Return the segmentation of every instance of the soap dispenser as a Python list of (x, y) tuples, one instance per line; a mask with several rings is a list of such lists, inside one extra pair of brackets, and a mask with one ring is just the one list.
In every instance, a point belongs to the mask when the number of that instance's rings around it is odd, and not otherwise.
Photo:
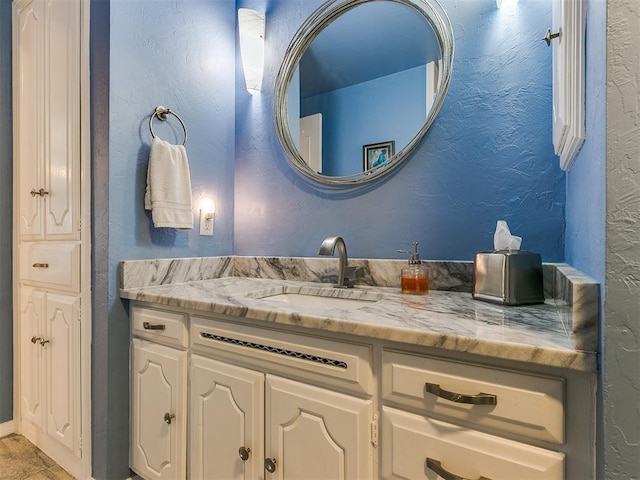
[(418, 252), (418, 242), (412, 242), (414, 247), (414, 251), (410, 252), (402, 250), (398, 250), (398, 253), (405, 253), (410, 255), (408, 265), (401, 269), (401, 290), (403, 294), (419, 294), (424, 295), (428, 293), (428, 271), (425, 265), (421, 261)]

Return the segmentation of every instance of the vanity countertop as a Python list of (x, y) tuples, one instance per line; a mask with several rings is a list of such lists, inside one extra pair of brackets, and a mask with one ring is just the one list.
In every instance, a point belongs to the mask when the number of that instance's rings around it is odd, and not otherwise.
[[(591, 372), (596, 371), (596, 353), (577, 349), (574, 336), (579, 334), (572, 325), (573, 307), (561, 299), (548, 299), (545, 304), (515, 307), (493, 304), (474, 300), (469, 292), (431, 291), (425, 296), (401, 294), (397, 287), (360, 286), (354, 289), (334, 289), (327, 283), (305, 282), (277, 279), (226, 276), (217, 278), (157, 285), (122, 288), (120, 294), (122, 298), (143, 302), (231, 316), (277, 324), (301, 326), (320, 330), (374, 338), (531, 363)], [(327, 294), (333, 296), (376, 295), (382, 299), (357, 309), (349, 310), (291, 306), (286, 304), (275, 304), (255, 297), (270, 293), (279, 293), (283, 288), (302, 293), (307, 289), (325, 288)]]

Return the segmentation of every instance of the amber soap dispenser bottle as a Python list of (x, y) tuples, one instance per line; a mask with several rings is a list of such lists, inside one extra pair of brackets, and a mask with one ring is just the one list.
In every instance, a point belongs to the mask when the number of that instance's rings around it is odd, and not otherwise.
[(410, 252), (402, 250), (398, 250), (398, 253), (405, 253), (410, 255), (408, 265), (401, 269), (401, 292), (404, 294), (419, 294), (423, 295), (427, 294), (429, 289), (428, 280), (428, 272), (426, 267), (420, 260), (418, 252), (418, 242), (413, 242), (414, 251)]

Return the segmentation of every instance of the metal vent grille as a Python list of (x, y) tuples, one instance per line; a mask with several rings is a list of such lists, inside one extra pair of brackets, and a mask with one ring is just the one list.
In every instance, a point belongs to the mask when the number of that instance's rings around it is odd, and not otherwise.
[(200, 333), (202, 338), (213, 340), (245, 347), (269, 352), (290, 357), (293, 357), (312, 362), (332, 366), (343, 369), (347, 369), (348, 366), (346, 362), (318, 356), (275, 347), (222, 336), (203, 332)]

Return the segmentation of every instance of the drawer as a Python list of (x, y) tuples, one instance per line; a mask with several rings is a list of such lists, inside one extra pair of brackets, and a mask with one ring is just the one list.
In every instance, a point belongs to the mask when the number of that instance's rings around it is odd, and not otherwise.
[[(387, 407), (383, 407), (381, 431), (381, 477), (385, 479), (412, 479), (459, 478), (476, 479), (481, 478), (495, 480), (562, 480), (564, 476), (564, 454), (521, 443)], [(454, 474), (448, 476), (444, 471)]]
[(80, 262), (80, 244), (21, 244), (20, 248), (20, 280), (34, 284), (71, 291), (79, 292)]
[(132, 333), (136, 336), (160, 343), (186, 348), (188, 344), (188, 331), (186, 323), (186, 315), (184, 314), (155, 309), (133, 305), (131, 309)]
[(255, 327), (233, 322), (210, 318), (194, 316), (191, 319), (191, 342), (194, 349), (218, 358), (258, 369), (262, 371), (278, 373), (304, 380), (313, 380), (317, 383), (340, 388), (357, 393), (373, 394), (373, 379), (371, 367), (371, 347), (364, 345), (337, 341), (306, 335)]
[[(394, 351), (386, 350), (383, 354), (382, 395), (384, 403), (409, 407), (427, 415), (446, 416), (473, 424), (497, 429), (531, 438), (560, 444), (564, 442), (564, 380), (556, 378), (533, 375)], [(495, 405), (483, 403), (495, 397)]]

